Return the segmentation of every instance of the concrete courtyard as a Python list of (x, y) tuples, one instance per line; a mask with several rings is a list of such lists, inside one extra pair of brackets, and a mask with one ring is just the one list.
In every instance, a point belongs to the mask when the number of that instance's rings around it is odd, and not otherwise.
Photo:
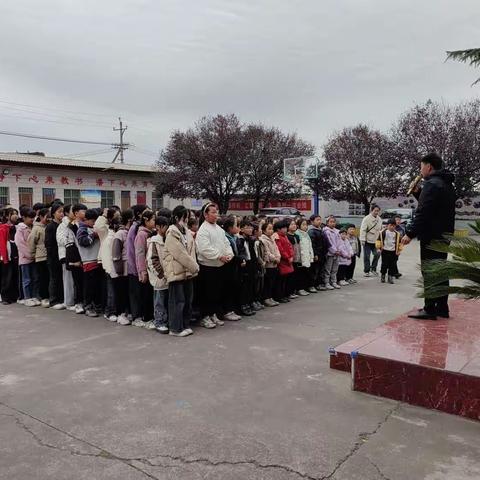
[(322, 292), (211, 331), (196, 328), (194, 336), (183, 339), (67, 313), (14, 305), (0, 309), (0, 479), (9, 480), (114, 480), (202, 480), (298, 480), (302, 479), (363, 480), (459, 480), (480, 478), (480, 423), (350, 391), (350, 375), (328, 369), (328, 347), (352, 338), (419, 304), (414, 285), (417, 278), (418, 244), (408, 247), (399, 264), (404, 276), (395, 286), (379, 284), (378, 279), (364, 279), (357, 269), (359, 284), (333, 292)]

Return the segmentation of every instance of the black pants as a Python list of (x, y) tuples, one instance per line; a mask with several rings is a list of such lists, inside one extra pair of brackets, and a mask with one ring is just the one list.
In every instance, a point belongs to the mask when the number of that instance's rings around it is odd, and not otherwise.
[(264, 300), (273, 298), (276, 292), (277, 285), (279, 273), (277, 268), (275, 267), (273, 268), (266, 268), (264, 279), (264, 283), (262, 299)]
[(1, 277), (1, 293), (2, 301), (13, 303), (19, 298), (18, 277), (19, 268), (18, 265), (18, 261), (13, 260), (5, 264), (0, 261)]
[(63, 276), (62, 265), (58, 258), (47, 257), (47, 261), (49, 274), (49, 294), (50, 306), (58, 304), (62, 304), (64, 301), (63, 280)]
[(383, 275), (388, 274), (388, 276), (393, 276), (395, 273), (395, 265), (397, 256), (395, 251), (382, 250), (381, 255), (382, 262), (381, 263), (381, 274)]
[[(421, 267), (424, 283), (428, 284), (429, 282), (428, 274), (425, 270), (425, 265), (427, 265), (430, 260), (447, 260), (448, 254), (428, 249), (428, 245), (422, 242), (421, 243), (421, 251), (420, 255), (421, 259)], [(449, 314), (448, 295), (444, 295), (436, 298), (425, 299), (425, 303), (424, 310), (431, 314)], [(449, 282), (447, 281), (440, 284), (439, 286), (449, 287)]]
[(316, 287), (324, 284), (324, 277), (325, 257), (321, 256), (323, 257), (319, 257), (319, 260), (313, 262), (310, 267), (309, 271), (310, 275), (310, 287)]
[(223, 266), (224, 278), (222, 292), (222, 299), (223, 311), (227, 313), (238, 310), (240, 303), (240, 289), (239, 266), (235, 259)]
[(117, 315), (130, 313), (129, 302), (129, 280), (127, 276), (121, 276), (113, 279), (113, 285), (115, 294), (116, 310)]
[(284, 298), (288, 296), (287, 291), (287, 283), (292, 274), (288, 274), (286, 275), (279, 275), (276, 284), (276, 290), (274, 298), (277, 301)]
[(199, 296), (201, 315), (202, 317), (209, 316), (216, 314), (219, 316), (223, 315), (222, 300), (222, 289), (224, 277), (224, 266), (220, 267), (216, 267), (200, 265), (199, 281), (200, 291), (200, 298)]
[(347, 278), (347, 273), (349, 266), (350, 265), (339, 265), (339, 267), (337, 273), (337, 282), (348, 279)]
[(84, 305), (84, 283), (83, 281), (84, 277), (84, 273), (82, 267), (71, 267), (71, 271), (73, 279), (75, 294), (74, 292), (75, 302), (76, 305)]
[(90, 271), (84, 272), (84, 296), (85, 310), (94, 311), (99, 314), (102, 313), (102, 285), (103, 271), (101, 266), (97, 266), (97, 267)]
[(296, 269), (297, 277), (297, 290), (307, 290), (310, 286), (310, 281), (309, 268), (302, 266), (298, 266), (297, 271)]
[(33, 296), (41, 300), (49, 298), (49, 274), (48, 270), (47, 261), (42, 261), (34, 263), (33, 274)]
[(193, 280), (184, 280), (186, 281), (171, 282), (169, 283), (168, 296), (168, 320), (170, 332), (171, 331), (178, 333), (189, 327), (192, 315), (193, 285)]
[(142, 316), (141, 293), (141, 289), (139, 280), (137, 275), (130, 275), (129, 273), (128, 278), (129, 302), (133, 319), (141, 318)]
[(240, 301), (241, 305), (250, 305), (255, 299), (255, 272), (251, 263), (247, 262), (247, 265), (243, 267), (240, 267), (241, 290)]
[(345, 280), (351, 280), (353, 277), (356, 265), (356, 256), (353, 256), (351, 259), (351, 264), (347, 266), (345, 277)]

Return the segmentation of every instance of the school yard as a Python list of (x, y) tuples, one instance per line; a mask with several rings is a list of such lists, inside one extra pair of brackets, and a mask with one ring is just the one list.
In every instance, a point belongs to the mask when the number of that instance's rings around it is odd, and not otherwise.
[(362, 480), (455, 480), (480, 478), (480, 423), (350, 391), (350, 375), (328, 369), (327, 349), (368, 330), (419, 303), (414, 297), (418, 248), (415, 244), (402, 255), (400, 266), (405, 275), (395, 286), (379, 284), (378, 279), (363, 279), (358, 269), (359, 284), (334, 292), (322, 292), (212, 331), (197, 328), (191, 338), (174, 338), (133, 327), (124, 327), (97, 319), (38, 308), (0, 307), (0, 480), (50, 479), (61, 480), (229, 479), (299, 480), (303, 479)]

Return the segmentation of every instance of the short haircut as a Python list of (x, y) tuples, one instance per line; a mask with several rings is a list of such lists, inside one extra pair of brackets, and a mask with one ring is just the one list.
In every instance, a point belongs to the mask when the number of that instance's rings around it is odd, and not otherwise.
[(25, 209), (22, 215), (22, 217), (29, 218), (35, 218), (36, 215), (34, 210), (32, 208), (28, 208), (26, 209)]
[(69, 214), (72, 210), (72, 206), (71, 204), (68, 204), (64, 205), (64, 212), (65, 214)]
[(34, 211), (41, 210), (41, 209), (46, 207), (45, 206), (43, 203), (37, 203), (35, 204), (34, 204), (32, 208)]
[(157, 212), (156, 212), (158, 216), (162, 216), (170, 219), (172, 214), (172, 211), (169, 209), (165, 207), (158, 209)]
[(433, 168), (435, 170), (441, 170), (443, 167), (443, 161), (441, 157), (437, 153), (433, 152), (424, 156), (421, 160), (422, 163), (426, 164), (430, 164)]
[(273, 225), (272, 223), (267, 221), (268, 222), (263, 223), (262, 226), (262, 232), (264, 233), (269, 225), (270, 225), (274, 226)]
[(347, 229), (345, 228), (341, 228), (339, 232), (340, 234), (343, 233), (347, 233)]
[(57, 210), (59, 210), (61, 207), (63, 210), (63, 205), (59, 203), (54, 203), (51, 208), (51, 215), (53, 216)]
[(188, 220), (187, 225), (190, 230), (192, 226), (198, 225), (198, 219), (195, 217), (190, 217)]
[(93, 208), (91, 209), (87, 209), (85, 213), (85, 219), (88, 220), (96, 220), (99, 216), (97, 209)]
[(379, 205), (375, 204), (372, 204), (370, 208), (370, 211), (372, 211), (377, 208), (380, 209), (381, 209)]
[(74, 214), (81, 210), (87, 210), (87, 208), (84, 204), (78, 203), (79, 204), (74, 204), (72, 208), (72, 211)]
[(155, 221), (155, 225), (161, 227), (168, 226), (170, 223), (168, 218), (164, 216), (156, 216)]
[(346, 227), (347, 229), (351, 228), (355, 228), (357, 227), (353, 224), (347, 224)]
[(246, 219), (243, 219), (240, 223), (240, 228), (251, 227), (253, 227), (253, 223), (250, 221)]
[(390, 218), (387, 223), (387, 225), (395, 225), (396, 227), (396, 223), (394, 218)]
[(223, 223), (223, 228), (227, 233), (229, 230), (229, 229), (233, 228), (236, 226), (237, 222), (235, 217), (233, 216), (228, 216)]
[(287, 228), (287, 230), (290, 223), (290, 220), (284, 219), (282, 219), (275, 223), (273, 227), (275, 232), (283, 228)]
[(321, 215), (316, 214), (312, 214), (314, 215), (311, 215), (309, 219), (311, 223), (312, 222), (316, 219), (319, 218), (321, 219), (322, 218)]
[(38, 213), (38, 217), (43, 217), (47, 216), (50, 212), (50, 208), (43, 207), (45, 208), (41, 208)]

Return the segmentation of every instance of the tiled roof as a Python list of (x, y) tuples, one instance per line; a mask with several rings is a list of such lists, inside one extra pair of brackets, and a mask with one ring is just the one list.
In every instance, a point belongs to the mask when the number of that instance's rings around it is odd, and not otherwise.
[(154, 165), (143, 165), (114, 163), (89, 161), (88, 160), (64, 158), (58, 157), (50, 157), (30, 154), (12, 153), (0, 153), (0, 164), (2, 161), (9, 162), (15, 162), (29, 164), (33, 164), (49, 166), (59, 166), (81, 168), (98, 170), (121, 171), (149, 173), (154, 173)]

